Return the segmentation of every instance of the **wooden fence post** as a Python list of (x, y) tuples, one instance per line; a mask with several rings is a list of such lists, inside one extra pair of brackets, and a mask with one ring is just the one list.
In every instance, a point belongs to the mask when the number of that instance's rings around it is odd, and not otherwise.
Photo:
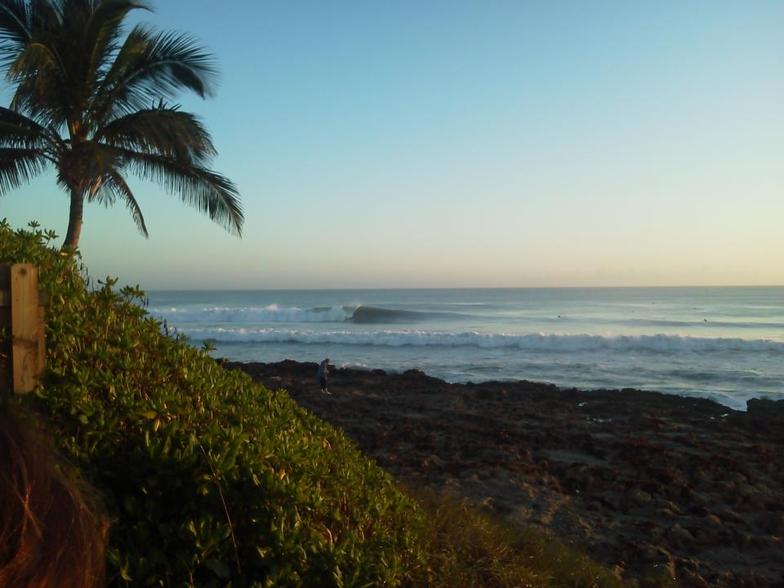
[(6, 392), (11, 389), (11, 352), (10, 337), (11, 321), (10, 298), (10, 266), (6, 264), (0, 264), (0, 392)]
[(32, 391), (38, 383), (38, 379), (44, 367), (45, 359), (44, 329), (42, 299), (39, 295), (37, 268), (31, 264), (0, 264), (0, 328), (4, 329), (6, 336), (0, 349), (0, 390), (12, 390), (18, 394), (24, 394)]

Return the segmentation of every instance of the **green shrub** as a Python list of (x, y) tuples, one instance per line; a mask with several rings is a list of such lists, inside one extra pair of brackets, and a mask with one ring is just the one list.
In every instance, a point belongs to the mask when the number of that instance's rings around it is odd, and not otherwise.
[(390, 477), (358, 452), (343, 434), (303, 410), (284, 393), (269, 392), (239, 372), (224, 370), (199, 350), (160, 334), (160, 324), (148, 317), (138, 303), (145, 300), (137, 288), (114, 289), (114, 280), (108, 278), (90, 293), (73, 260), (46, 246), (53, 234), (39, 231), (13, 231), (4, 223), (0, 225), (0, 260), (38, 264), (41, 284), (51, 297), (47, 315), (47, 372), (37, 400), (64, 451), (104, 495), (113, 518), (110, 542), (110, 580), (116, 584), (183, 586), (267, 585), (354, 586), (370, 583), (396, 585), (405, 581), (418, 562), (417, 539), (422, 522), (415, 506), (396, 489)]

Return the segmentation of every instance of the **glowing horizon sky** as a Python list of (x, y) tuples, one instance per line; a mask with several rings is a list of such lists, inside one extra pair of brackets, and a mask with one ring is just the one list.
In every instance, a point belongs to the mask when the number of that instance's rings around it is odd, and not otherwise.
[[(549, 2), (290, 2), (158, 0), (155, 13), (140, 16), (157, 27), (191, 33), (216, 55), (222, 72), (218, 96), (206, 102), (184, 95), (180, 104), (204, 118), (220, 153), (213, 167), (239, 184), (246, 216), (243, 239), (237, 239), (151, 183), (131, 182), (148, 224), (150, 239), (139, 236), (125, 207), (86, 206), (81, 245), (84, 260), (94, 278), (110, 274), (148, 289), (720, 285), (784, 284), (784, 3), (775, 1)], [(67, 222), (67, 198), (47, 172), (28, 186), (0, 197), (0, 215), (20, 227), (32, 218), (64, 235)]]

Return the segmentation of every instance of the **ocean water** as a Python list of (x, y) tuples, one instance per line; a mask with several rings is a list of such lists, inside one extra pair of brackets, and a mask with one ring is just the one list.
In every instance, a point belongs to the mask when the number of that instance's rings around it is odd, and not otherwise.
[(635, 388), (691, 396), (708, 397), (736, 409), (745, 409), (746, 400), (757, 396), (784, 400), (784, 287), (698, 288), (585, 288), (257, 291), (162, 291), (149, 293), (149, 312), (199, 345), (208, 340), (217, 347), (215, 355), (242, 361), (273, 362), (288, 358), (303, 361), (318, 361), (328, 356), (334, 365), (402, 371), (413, 367), (451, 382), (527, 379), (583, 388)]

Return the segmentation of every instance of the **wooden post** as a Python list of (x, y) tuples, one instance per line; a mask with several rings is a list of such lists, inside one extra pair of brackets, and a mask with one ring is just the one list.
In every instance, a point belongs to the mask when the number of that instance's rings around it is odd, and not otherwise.
[(6, 264), (0, 264), (0, 392), (5, 392), (11, 389), (11, 348), (10, 341), (11, 333), (10, 284), (10, 266)]
[(12, 390), (18, 394), (24, 394), (32, 391), (38, 383), (38, 379), (44, 367), (45, 356), (43, 312), (39, 299), (37, 268), (31, 264), (1, 264), (0, 269), (0, 327), (4, 328), (6, 333), (5, 343), (0, 350), (0, 388)]

